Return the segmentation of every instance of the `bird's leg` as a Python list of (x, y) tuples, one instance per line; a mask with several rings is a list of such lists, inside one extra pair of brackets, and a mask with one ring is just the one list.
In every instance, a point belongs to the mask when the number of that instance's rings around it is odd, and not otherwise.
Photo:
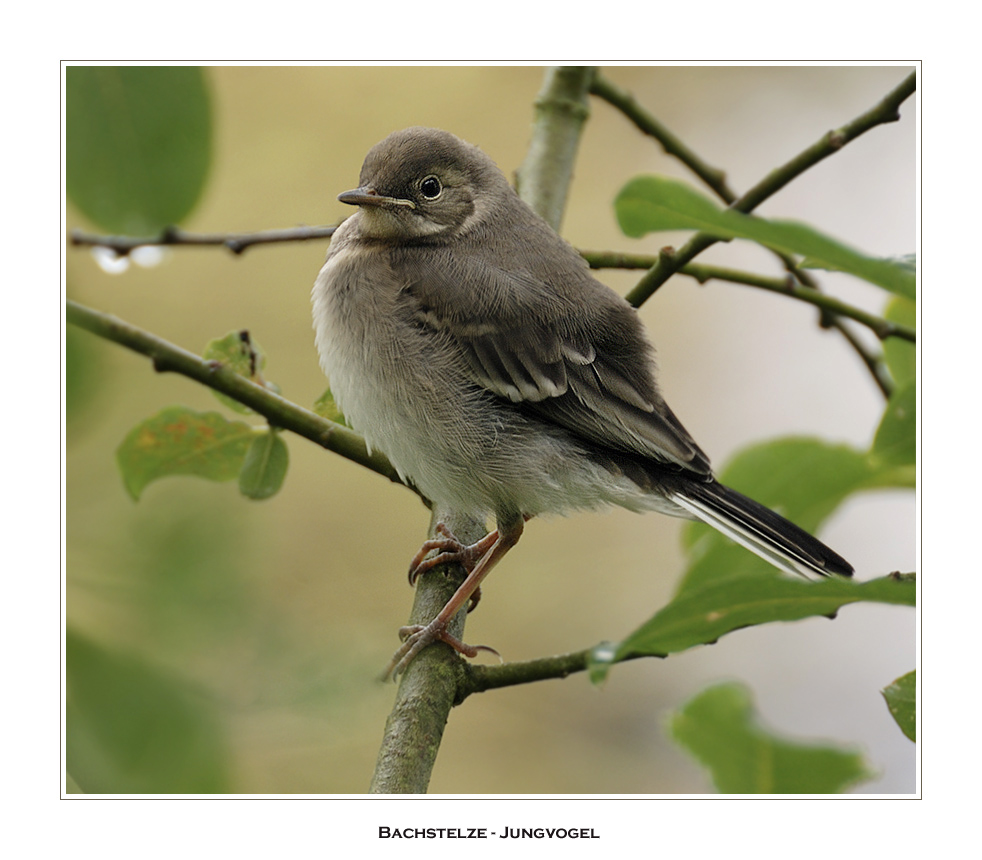
[[(411, 561), (408, 577), (410, 585), (414, 586), (419, 577), (436, 566), (447, 563), (459, 563), (470, 573), (480, 559), (498, 539), (498, 531), (494, 530), (472, 545), (463, 545), (443, 522), (438, 522), (435, 527), (435, 532), (442, 537), (426, 540)], [(441, 550), (438, 554), (430, 558), (424, 557), (433, 550)]]
[[(499, 521), (498, 528), (471, 546), (462, 546), (445, 527), (437, 529), (446, 537), (425, 543), (422, 555), (433, 549), (442, 549), (441, 554), (434, 559), (418, 562), (410, 573), (412, 579), (434, 566), (428, 562), (459, 561), (468, 571), (467, 577), (436, 617), (426, 625), (413, 625), (401, 628), (399, 632), (403, 644), (393, 657), (383, 676), (387, 678), (402, 673), (421, 650), (436, 641), (444, 641), (464, 656), (473, 657), (481, 650), (494, 651), (486, 646), (469, 646), (447, 632), (447, 625), (470, 600), (495, 564), (516, 544), (523, 533), (525, 518), (520, 516), (506, 522)], [(427, 565), (422, 572), (417, 569), (422, 565)]]
[[(498, 531), (494, 530), (472, 545), (463, 545), (443, 522), (438, 522), (435, 527), (435, 532), (443, 537), (426, 540), (411, 562), (408, 577), (410, 585), (414, 586), (421, 575), (439, 565), (450, 563), (457, 563), (462, 565), (469, 574), (480, 559), (498, 538)], [(470, 597), (468, 612), (473, 611), (481, 599), (481, 591), (478, 587)], [(438, 554), (426, 560), (425, 555), (434, 550), (441, 550)]]

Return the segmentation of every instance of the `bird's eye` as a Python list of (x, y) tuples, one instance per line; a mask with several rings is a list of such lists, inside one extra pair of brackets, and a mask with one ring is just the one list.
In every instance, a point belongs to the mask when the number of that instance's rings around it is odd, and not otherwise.
[(443, 187), (439, 179), (435, 176), (431, 175), (424, 178), (420, 184), (420, 190), (423, 196), (429, 200), (434, 200), (442, 194)]

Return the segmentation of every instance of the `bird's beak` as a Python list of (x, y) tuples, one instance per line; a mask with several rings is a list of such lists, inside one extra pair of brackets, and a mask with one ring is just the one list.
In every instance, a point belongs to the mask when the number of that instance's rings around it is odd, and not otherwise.
[(415, 203), (410, 200), (379, 195), (375, 189), (370, 187), (362, 187), (341, 193), (338, 197), (339, 201), (346, 204), (360, 206), (366, 205), (386, 208), (391, 207), (407, 207), (415, 210)]

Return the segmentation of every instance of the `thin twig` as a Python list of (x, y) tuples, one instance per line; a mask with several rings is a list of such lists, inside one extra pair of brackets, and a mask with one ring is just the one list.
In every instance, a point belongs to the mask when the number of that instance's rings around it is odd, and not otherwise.
[(681, 161), (726, 203), (731, 204), (737, 199), (737, 195), (727, 185), (725, 172), (705, 162), (679, 138), (651, 114), (639, 105), (632, 94), (621, 89), (598, 72), (594, 77), (590, 87), (590, 93), (609, 103), (631, 120), (640, 131), (658, 141), (666, 153)]
[(916, 330), (911, 327), (862, 310), (814, 288), (798, 285), (790, 275), (784, 278), (767, 278), (722, 267), (690, 263), (683, 267), (679, 273), (693, 278), (702, 283), (715, 279), (766, 290), (811, 304), (823, 311), (823, 316), (829, 316), (833, 321), (838, 317), (847, 317), (867, 327), (882, 341), (893, 336), (916, 344)]
[[(689, 276), (701, 283), (711, 280), (717, 280), (759, 288), (808, 303), (830, 314), (850, 318), (870, 329), (881, 341), (892, 336), (916, 343), (916, 330), (911, 327), (871, 314), (815, 289), (797, 284), (790, 276), (781, 278), (763, 276), (726, 267), (690, 263), (679, 270), (678, 274)], [(581, 254), (594, 269), (606, 268), (645, 269), (652, 267), (657, 259), (656, 255), (637, 255), (620, 253), (581, 251)]]
[(240, 254), (253, 245), (303, 241), (330, 238), (337, 226), (300, 227), (233, 234), (202, 234), (190, 233), (173, 226), (166, 228), (160, 235), (144, 237), (101, 235), (86, 233), (76, 229), (71, 232), (71, 244), (76, 246), (102, 247), (112, 250), (120, 256), (126, 256), (136, 248), (150, 246), (222, 246), (236, 254)]
[(889, 399), (895, 388), (895, 383), (886, 364), (883, 359), (882, 353), (870, 351), (850, 329), (842, 319), (834, 318), (831, 323), (847, 341), (868, 369), (874, 381), (885, 398)]
[[(593, 649), (585, 650), (525, 661), (509, 662), (499, 665), (465, 663), (459, 686), (459, 703), (469, 695), (490, 690), (554, 679), (563, 679), (571, 675), (585, 671), (589, 668), (590, 655)], [(667, 657), (667, 654), (628, 654), (617, 661), (626, 662), (645, 657)]]

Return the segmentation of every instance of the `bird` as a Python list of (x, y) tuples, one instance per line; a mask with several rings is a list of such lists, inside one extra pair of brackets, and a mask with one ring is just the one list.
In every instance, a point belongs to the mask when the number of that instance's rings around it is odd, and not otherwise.
[(411, 562), (410, 582), (440, 562), (461, 562), (468, 575), (443, 609), (427, 624), (405, 627), (386, 675), (399, 676), (422, 649), (441, 640), (468, 658), (480, 651), (448, 633), (448, 622), (473, 600), (487, 574), (519, 540), (532, 517), (617, 506), (701, 520), (785, 572), (810, 576), (852, 576), (852, 565), (820, 541), (775, 512), (716, 481), (708, 458), (663, 399), (656, 381), (654, 351), (633, 306), (593, 276), (585, 260), (519, 197), (495, 162), (478, 147), (442, 130), (414, 126), (393, 133), (368, 150), (356, 188), (337, 197), (358, 210), (337, 227), (312, 292), (315, 344), (335, 401), (349, 424), (436, 508), (496, 523), (479, 541), (465, 546), (442, 521)]

